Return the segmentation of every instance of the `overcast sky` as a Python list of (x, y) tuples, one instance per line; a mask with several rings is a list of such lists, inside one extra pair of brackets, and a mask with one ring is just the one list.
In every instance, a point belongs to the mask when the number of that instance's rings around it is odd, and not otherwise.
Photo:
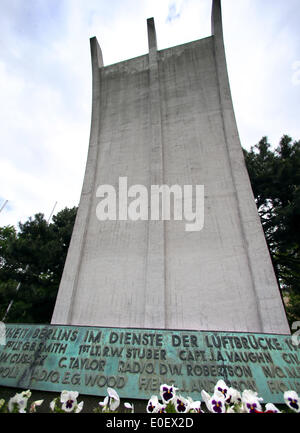
[[(0, 214), (0, 226), (22, 222), (40, 211), (48, 218), (55, 203), (55, 213), (65, 207), (77, 206), (80, 198), (89, 140), (91, 108), (91, 68), (89, 38), (96, 36), (101, 46), (105, 65), (111, 64), (148, 53), (146, 19), (154, 16), (159, 49), (186, 43), (210, 35), (211, 0), (0, 0), (0, 208), (5, 200), (10, 200)], [(248, 149), (266, 135), (275, 147), (283, 134), (288, 134), (296, 140), (300, 139), (300, 110), (299, 106), (300, 86), (300, 0), (222, 0), (223, 20), (227, 59), (234, 106), (242, 145)]]

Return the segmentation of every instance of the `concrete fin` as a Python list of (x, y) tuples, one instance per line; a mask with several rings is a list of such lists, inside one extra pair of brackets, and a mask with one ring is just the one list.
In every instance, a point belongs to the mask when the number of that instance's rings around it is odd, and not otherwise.
[(155, 25), (154, 18), (148, 18), (147, 21), (148, 39), (149, 52), (151, 49), (157, 50), (157, 43)]
[(90, 37), (90, 43), (91, 55), (93, 71), (94, 73), (94, 68), (100, 68), (104, 66), (103, 61), (102, 51), (100, 46), (96, 37), (92, 37), (91, 39)]
[(218, 36), (222, 36), (223, 34), (222, 19), (222, 15), (221, 0), (213, 0), (212, 7), (211, 25), (212, 35)]

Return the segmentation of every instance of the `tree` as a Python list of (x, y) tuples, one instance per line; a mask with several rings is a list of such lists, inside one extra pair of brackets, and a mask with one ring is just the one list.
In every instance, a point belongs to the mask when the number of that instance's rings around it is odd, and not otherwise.
[(260, 217), (273, 262), (275, 272), (284, 295), (288, 296), (287, 312), (290, 323), (296, 320), (300, 320), (300, 141), (293, 141), (291, 137), (284, 135), (280, 141), (279, 146), (273, 151), (265, 136), (261, 141), (248, 152), (244, 150), (245, 159), (257, 206)]
[[(6, 319), (11, 322), (36, 323), (46, 323), (50, 322), (61, 277), (74, 225), (77, 208), (70, 209), (66, 208), (53, 217), (53, 221), (50, 225), (45, 220), (44, 215), (40, 213), (29, 219), (24, 224), (20, 223), (18, 232), (11, 226), (0, 228), (0, 314), (2, 318), (12, 298), (14, 302)], [(21, 283), (20, 291), (16, 291), (19, 283)]]

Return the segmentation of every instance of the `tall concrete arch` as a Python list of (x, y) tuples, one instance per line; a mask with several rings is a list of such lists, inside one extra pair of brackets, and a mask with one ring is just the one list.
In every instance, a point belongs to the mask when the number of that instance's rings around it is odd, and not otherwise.
[[(212, 13), (212, 33), (210, 37), (162, 50), (157, 49), (155, 26), (153, 18), (147, 20), (149, 50), (148, 54), (112, 65), (104, 66), (100, 47), (95, 37), (91, 39), (93, 86), (91, 131), (85, 176), (76, 220), (52, 319), (52, 324), (86, 325), (119, 327), (258, 332), (286, 334), (289, 330), (284, 308), (256, 207), (244, 160), (234, 113), (227, 70), (223, 36), (220, 0), (213, 0)], [(185, 232), (185, 221), (138, 221), (122, 220), (100, 222), (96, 217), (97, 198), (96, 193), (99, 185), (108, 184), (118, 188), (119, 177), (128, 177), (128, 185), (144, 185), (150, 190), (151, 185), (204, 185), (205, 191), (204, 207), (205, 221), (202, 231)]]

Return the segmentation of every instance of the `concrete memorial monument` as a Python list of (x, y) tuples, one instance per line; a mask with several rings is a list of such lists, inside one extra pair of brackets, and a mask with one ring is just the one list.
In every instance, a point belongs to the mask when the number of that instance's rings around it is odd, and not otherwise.
[(164, 50), (157, 49), (154, 19), (148, 19), (149, 54), (104, 67), (101, 50), (95, 37), (91, 39), (93, 86), (91, 133), (85, 176), (78, 212), (53, 315), (51, 325), (6, 325), (6, 345), (0, 346), (0, 385), (55, 391), (73, 389), (85, 394), (105, 395), (107, 386), (117, 389), (120, 397), (146, 399), (158, 392), (160, 383), (176, 384), (181, 392), (198, 399), (201, 389), (211, 391), (217, 380), (222, 378), (236, 388), (257, 390), (266, 401), (282, 402), (284, 390), (300, 390), (300, 350), (291, 336), (283, 304), (256, 207), (243, 156), (235, 119), (225, 59), (220, 0), (214, 0), (212, 11), (212, 36)]
[[(100, 48), (95, 37), (91, 41), (93, 80), (93, 107), (90, 142), (85, 176), (78, 213), (52, 320), (53, 324), (149, 328), (285, 333), (289, 330), (282, 301), (259, 218), (245, 165), (236, 125), (228, 80), (223, 40), (220, 1), (214, 1), (212, 15), (212, 36), (161, 51), (157, 50), (154, 20), (148, 19), (149, 54), (109, 66), (104, 67)], [(126, 205), (118, 208), (114, 220), (99, 221), (97, 213), (101, 204), (101, 184), (115, 189), (117, 198), (126, 196), (126, 185), (119, 180), (127, 179), (127, 186), (142, 185), (147, 189), (149, 197), (154, 195), (152, 186), (204, 186), (204, 224), (199, 231), (186, 231), (186, 220), (154, 220), (148, 217), (135, 221), (129, 218)], [(197, 202), (194, 190), (192, 200)]]

